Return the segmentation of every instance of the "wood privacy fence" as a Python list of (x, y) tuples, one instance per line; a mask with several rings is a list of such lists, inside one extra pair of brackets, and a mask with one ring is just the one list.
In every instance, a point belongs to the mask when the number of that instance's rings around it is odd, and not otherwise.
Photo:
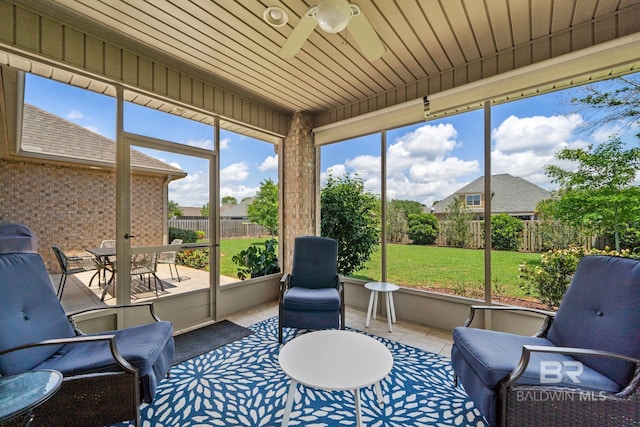
[[(524, 228), (521, 237), (521, 245), (518, 251), (533, 252), (541, 252), (561, 247), (565, 247), (571, 244), (577, 244), (590, 249), (598, 243), (590, 236), (581, 235), (571, 228), (558, 223), (554, 224), (548, 222), (538, 221), (523, 221)], [(465, 247), (474, 248), (484, 248), (483, 229), (483, 221), (475, 220), (469, 223), (471, 238), (470, 243)], [(440, 221), (440, 226), (439, 235), (435, 243), (436, 245), (447, 246), (447, 242), (445, 231), (447, 221)]]
[[(255, 237), (267, 237), (271, 234), (262, 226), (245, 220), (230, 220), (224, 219), (220, 221), (220, 238)], [(188, 230), (198, 231), (199, 230), (205, 232), (205, 238), (209, 240), (209, 223), (208, 219), (170, 219), (168, 226)]]
[[(560, 224), (551, 224), (540, 221), (523, 221), (524, 229), (522, 233), (522, 241), (519, 250), (527, 252), (541, 252), (558, 247), (565, 247), (571, 244), (579, 244), (589, 249), (600, 244), (594, 239), (587, 236), (581, 236), (569, 228)], [(258, 238), (271, 236), (263, 226), (244, 220), (231, 220), (223, 219), (220, 226), (221, 234), (220, 239), (245, 237)], [(205, 232), (205, 238), (209, 239), (208, 230), (208, 219), (171, 219), (168, 226), (195, 231), (200, 230)], [(467, 248), (484, 248), (484, 242), (482, 225), (483, 221), (475, 220), (469, 223), (471, 238)], [(440, 232), (435, 244), (441, 246), (447, 246), (445, 231), (447, 221), (440, 221)], [(405, 236), (401, 243), (409, 243), (409, 239)]]

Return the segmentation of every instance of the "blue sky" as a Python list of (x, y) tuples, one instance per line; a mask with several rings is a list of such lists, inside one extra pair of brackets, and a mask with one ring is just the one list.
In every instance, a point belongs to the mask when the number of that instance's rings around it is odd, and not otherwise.
[[(483, 112), (478, 110), (446, 118), (387, 131), (387, 190), (389, 198), (415, 200), (428, 206), (456, 191), (484, 173), (483, 156)], [(554, 189), (542, 168), (546, 164), (555, 163), (554, 154), (563, 147), (584, 147), (608, 140), (610, 134), (617, 132), (628, 145), (637, 144), (636, 134), (638, 129), (628, 128), (623, 129), (616, 125), (593, 132), (585, 132), (582, 125), (588, 120), (568, 100), (583, 93), (583, 88), (574, 88), (492, 107), (492, 174), (508, 173), (528, 180), (546, 189)], [(115, 102), (112, 98), (28, 74), (25, 96), (27, 102), (112, 139), (115, 134)], [(232, 195), (239, 200), (255, 194), (261, 182), (268, 178), (277, 181), (277, 157), (271, 144), (226, 131), (221, 131), (221, 197)], [(213, 127), (133, 104), (127, 103), (125, 107), (125, 131), (204, 148), (213, 148)], [(347, 172), (362, 177), (368, 190), (380, 194), (380, 136), (375, 134), (321, 148), (321, 172), (324, 181), (330, 172), (337, 175)], [(140, 149), (151, 155), (186, 171), (189, 176), (171, 183), (169, 198), (184, 206), (202, 206), (208, 200), (208, 166), (205, 160), (175, 154)]]
[[(114, 98), (60, 83), (33, 75), (28, 75), (25, 87), (25, 101), (111, 139), (115, 139), (115, 113), (116, 103)], [(277, 182), (277, 157), (271, 144), (234, 133), (221, 130), (221, 148), (220, 152), (221, 172), (221, 184), (220, 197), (231, 195), (239, 199), (255, 195), (262, 181), (269, 178)], [(134, 133), (203, 148), (213, 148), (214, 127), (130, 103), (125, 103), (124, 127), (127, 132)], [(202, 206), (208, 201), (209, 185), (208, 162), (202, 159), (165, 152), (161, 152), (133, 147), (188, 172), (188, 177), (171, 182), (169, 189), (169, 199), (177, 202), (182, 206)]]

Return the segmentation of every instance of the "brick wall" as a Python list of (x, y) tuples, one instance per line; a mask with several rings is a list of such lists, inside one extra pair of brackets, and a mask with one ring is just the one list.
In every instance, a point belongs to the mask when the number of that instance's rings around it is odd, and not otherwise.
[(312, 135), (312, 119), (310, 115), (298, 112), (293, 115), (289, 132), (284, 141), (283, 154), (283, 173), (284, 177), (282, 185), (284, 208), (284, 228), (281, 224), (284, 240), (284, 258), (283, 266), (285, 271), (290, 271), (292, 262), (293, 244), (295, 237), (306, 235), (316, 235), (315, 230), (316, 170), (316, 158)]
[[(39, 239), (38, 249), (51, 273), (61, 271), (50, 246), (57, 245), (66, 253), (89, 255), (83, 248), (98, 246), (103, 239), (115, 239), (115, 172), (28, 161), (0, 160), (0, 223), (15, 222), (23, 224), (31, 228)], [(137, 236), (133, 245), (162, 244), (163, 226), (163, 177), (132, 176), (132, 234)]]

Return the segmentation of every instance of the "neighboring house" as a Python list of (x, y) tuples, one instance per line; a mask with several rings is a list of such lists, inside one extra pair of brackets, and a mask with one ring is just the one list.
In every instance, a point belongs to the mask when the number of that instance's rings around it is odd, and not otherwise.
[(186, 206), (180, 206), (181, 212), (182, 210), (182, 215), (176, 217), (176, 219), (202, 219), (203, 217), (201, 210), (202, 210), (202, 207)]
[[(248, 198), (236, 204), (223, 204), (220, 208), (220, 214), (221, 220), (248, 220), (247, 213), (247, 207), (253, 200), (253, 198)], [(177, 220), (188, 219), (202, 219), (201, 207), (180, 206), (183, 214), (175, 219)]]
[(221, 220), (241, 220), (248, 221), (247, 207), (254, 199), (250, 197), (246, 198), (235, 205), (224, 205), (221, 207), (220, 214)]
[[(522, 178), (512, 176), (508, 174), (491, 175), (491, 210), (493, 215), (503, 213), (525, 220), (536, 219), (535, 208), (540, 201), (552, 197), (550, 192)], [(480, 177), (432, 206), (432, 211), (438, 218), (444, 218), (448, 207), (456, 197), (462, 200), (474, 215), (474, 219), (483, 219), (485, 206), (486, 196), (484, 192), (484, 177)]]
[[(24, 104), (21, 144), (8, 156), (0, 157), (0, 180), (3, 184), (0, 200), (0, 222), (15, 222), (24, 224), (31, 228), (39, 238), (39, 252), (43, 257), (50, 271), (60, 271), (50, 246), (59, 245), (65, 252), (88, 255), (83, 248), (99, 246), (102, 240), (115, 238), (115, 201), (116, 190), (115, 166), (116, 144), (110, 139), (31, 105)], [(166, 217), (166, 201), (169, 181), (186, 177), (185, 172), (136, 150), (131, 149), (131, 234), (135, 236), (134, 245), (162, 244)]]

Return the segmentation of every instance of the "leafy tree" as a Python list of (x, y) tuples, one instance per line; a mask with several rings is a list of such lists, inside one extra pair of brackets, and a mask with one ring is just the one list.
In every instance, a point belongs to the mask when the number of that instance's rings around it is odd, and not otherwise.
[(174, 217), (181, 216), (183, 215), (183, 212), (177, 202), (169, 200), (167, 206), (167, 210), (168, 218), (170, 219)]
[(472, 232), (470, 226), (470, 224), (473, 218), (473, 214), (464, 201), (457, 197), (454, 197), (454, 200), (447, 206), (446, 213), (446, 220), (443, 231), (447, 245), (462, 248), (469, 246), (472, 238)]
[(511, 251), (517, 251), (521, 244), (521, 234), (524, 229), (523, 221), (504, 213), (502, 214), (498, 214), (491, 217), (491, 243), (492, 249)]
[(209, 202), (205, 203), (200, 210), (201, 215), (204, 217), (208, 217), (210, 213), (209, 210)]
[(403, 241), (407, 230), (407, 218), (405, 212), (400, 205), (391, 201), (387, 206), (386, 214), (387, 230), (387, 241), (395, 243)]
[(221, 199), (221, 203), (224, 205), (237, 205), (238, 203), (237, 199), (233, 196), (225, 196)]
[[(584, 96), (572, 98), (571, 102), (581, 105), (580, 112), (589, 120), (585, 120), (585, 128), (593, 130), (612, 123), (618, 125), (622, 123), (629, 127), (640, 124), (640, 79), (636, 77), (621, 77), (594, 85), (584, 86)], [(636, 135), (640, 138), (640, 132)]]
[(422, 213), (410, 214), (408, 217), (408, 228), (407, 233), (410, 239), (416, 244), (433, 244), (437, 239), (439, 232), (439, 223), (437, 217), (430, 213), (420, 212)]
[(276, 183), (269, 178), (261, 182), (260, 188), (252, 202), (247, 207), (248, 219), (253, 222), (264, 226), (272, 236), (276, 234), (278, 230), (278, 188)]
[(330, 175), (327, 183), (321, 190), (321, 236), (335, 238), (338, 242), (338, 271), (342, 274), (347, 276), (362, 268), (370, 258), (371, 254), (379, 242), (380, 229), (378, 216), (379, 202), (377, 196), (365, 190), (363, 180), (357, 176), (351, 177), (347, 174), (340, 177), (334, 177)]
[(423, 206), (419, 202), (411, 200), (401, 200), (395, 199), (390, 202), (388, 206), (392, 205), (403, 211), (407, 219), (410, 214), (417, 214), (423, 212)]
[(544, 213), (578, 227), (586, 229), (594, 233), (608, 232), (614, 236), (616, 250), (620, 252), (621, 244), (620, 236), (626, 224), (635, 224), (640, 216), (640, 188), (633, 184), (640, 167), (640, 148), (625, 149), (619, 138), (612, 136), (610, 140), (595, 147), (591, 146), (587, 149), (563, 149), (556, 154), (557, 159), (578, 162), (577, 170), (567, 170), (555, 165), (545, 165), (546, 174), (560, 187), (553, 199), (542, 207)]

